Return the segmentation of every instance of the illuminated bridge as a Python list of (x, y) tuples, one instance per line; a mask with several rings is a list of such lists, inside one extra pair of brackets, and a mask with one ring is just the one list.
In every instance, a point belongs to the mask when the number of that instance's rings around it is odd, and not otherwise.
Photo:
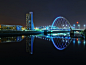
[[(73, 33), (74, 31), (78, 31), (81, 32), (81, 31), (84, 31), (84, 29), (72, 29), (72, 27), (67, 19), (61, 16), (55, 18), (51, 26), (51, 28), (47, 28), (47, 27), (44, 30), (39, 29), (39, 31), (44, 31), (45, 32), (48, 31), (49, 32), (51, 31), (51, 32), (54, 32), (57, 31), (57, 34), (58, 32), (63, 32), (64, 33), (64, 32), (68, 32), (68, 31), (70, 32)], [(32, 30), (32, 31), (37, 29), (34, 28), (34, 23), (33, 23), (33, 12), (29, 12), (29, 14), (26, 14), (26, 27), (27, 27), (27, 30)], [(64, 27), (66, 27), (64, 28)], [(47, 29), (46, 29), (47, 28)]]
[[(61, 16), (58, 17), (53, 21), (52, 26), (52, 30), (54, 30), (53, 27), (55, 26), (60, 28), (56, 30), (58, 30), (62, 31), (60, 30), (67, 31), (81, 31), (85, 29), (72, 29), (72, 27), (67, 19)], [(64, 29), (64, 27), (65, 27), (65, 28)]]
[[(82, 34), (84, 34), (81, 32), (85, 30), (83, 29), (72, 29), (72, 27), (67, 19), (61, 16), (57, 17), (53, 22), (51, 28), (47, 28), (47, 29), (41, 31), (44, 31), (44, 34), (51, 33), (66, 33), (70, 32), (71, 35), (75, 35), (73, 34), (75, 33), (79, 34), (77, 33)], [(65, 28), (64, 29), (64, 27), (65, 27)]]
[(62, 33), (69, 32), (74, 33), (72, 32), (76, 31), (80, 32), (85, 30), (83, 29), (73, 29), (68, 20), (65, 18), (61, 16), (60, 16), (56, 18), (55, 19), (52, 24), (51, 27), (49, 26), (39, 29), (39, 31), (50, 32), (55, 32), (59, 33), (62, 32), (60, 33), (64, 32)]
[(85, 34), (86, 32), (83, 32), (86, 30), (80, 29), (72, 29), (72, 27), (67, 19), (61, 16), (60, 16), (56, 18), (55, 19), (52, 24), (51, 27), (52, 28), (47, 28), (46, 30), (46, 28), (43, 30), (39, 29), (37, 32), (37, 29), (34, 28), (33, 17), (33, 12), (29, 12), (29, 14), (26, 14), (26, 25), (27, 29), (25, 30), (16, 31), (10, 30), (11, 31), (7, 30), (3, 31), (2, 29), (0, 32), (0, 36), (9, 36), (10, 34), (10, 36), (14, 35), (12, 36), (17, 35), (27, 35), (36, 34), (40, 34), (44, 33), (42, 34), (53, 33), (68, 33), (69, 31), (70, 35), (74, 35), (74, 32), (78, 33), (79, 32), (81, 34), (85, 33), (83, 34), (86, 36)]

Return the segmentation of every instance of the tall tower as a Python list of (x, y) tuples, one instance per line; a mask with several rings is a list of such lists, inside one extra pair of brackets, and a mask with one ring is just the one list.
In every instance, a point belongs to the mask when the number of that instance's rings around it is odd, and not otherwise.
[(34, 30), (33, 17), (33, 12), (30, 12), (26, 14), (26, 24), (27, 30)]

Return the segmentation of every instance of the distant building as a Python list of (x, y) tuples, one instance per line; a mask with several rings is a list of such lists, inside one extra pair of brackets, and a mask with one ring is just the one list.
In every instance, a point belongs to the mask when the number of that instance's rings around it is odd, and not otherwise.
[(70, 27), (73, 29), (75, 29), (75, 27), (73, 26)]
[(41, 26), (38, 28), (41, 29), (45, 27)]
[(48, 28), (49, 29), (59, 29), (59, 27), (53, 26), (52, 28), (51, 24)]
[(73, 29), (75, 29), (75, 27), (73, 26), (70, 27)]
[(22, 30), (22, 27), (24, 26), (18, 25), (8, 25), (0, 24), (0, 30)]

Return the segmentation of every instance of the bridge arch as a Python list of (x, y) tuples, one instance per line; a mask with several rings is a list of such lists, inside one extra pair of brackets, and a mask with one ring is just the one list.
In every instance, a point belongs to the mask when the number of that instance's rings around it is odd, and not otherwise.
[(55, 48), (59, 50), (63, 50), (68, 47), (72, 40), (71, 38), (64, 39), (62, 38), (52, 38), (51, 40)]
[[(52, 23), (52, 28), (58, 24), (58, 25), (61, 25), (64, 22), (64, 24), (67, 23), (70, 28), (72, 30), (71, 26), (68, 20), (66, 18), (64, 18), (65, 17), (59, 16), (59, 17), (55, 18), (55, 20), (53, 21), (53, 23)], [(60, 22), (58, 23), (58, 22)], [(60, 24), (59, 24), (60, 23)]]

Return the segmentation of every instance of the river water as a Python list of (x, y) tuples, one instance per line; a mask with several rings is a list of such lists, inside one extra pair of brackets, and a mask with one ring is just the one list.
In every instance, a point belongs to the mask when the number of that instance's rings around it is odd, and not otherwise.
[(85, 39), (79, 38), (73, 38), (69, 36), (58, 36), (50, 35), (52, 36), (46, 35), (27, 35), (29, 36), (24, 36), (8, 37), (1, 37), (0, 40), (0, 63), (6, 64), (9, 63), (7, 64), (11, 63), (15, 65), (16, 64), (22, 64), (24, 63), (26, 65), (26, 64), (33, 65), (37, 64), (40, 65), (48, 65), (50, 64), (55, 65), (60, 63), (61, 64), (69, 64), (74, 63), (72, 64), (77, 63), (77, 64), (81, 63), (85, 63), (86, 62), (85, 58), (86, 60), (86, 43)]

